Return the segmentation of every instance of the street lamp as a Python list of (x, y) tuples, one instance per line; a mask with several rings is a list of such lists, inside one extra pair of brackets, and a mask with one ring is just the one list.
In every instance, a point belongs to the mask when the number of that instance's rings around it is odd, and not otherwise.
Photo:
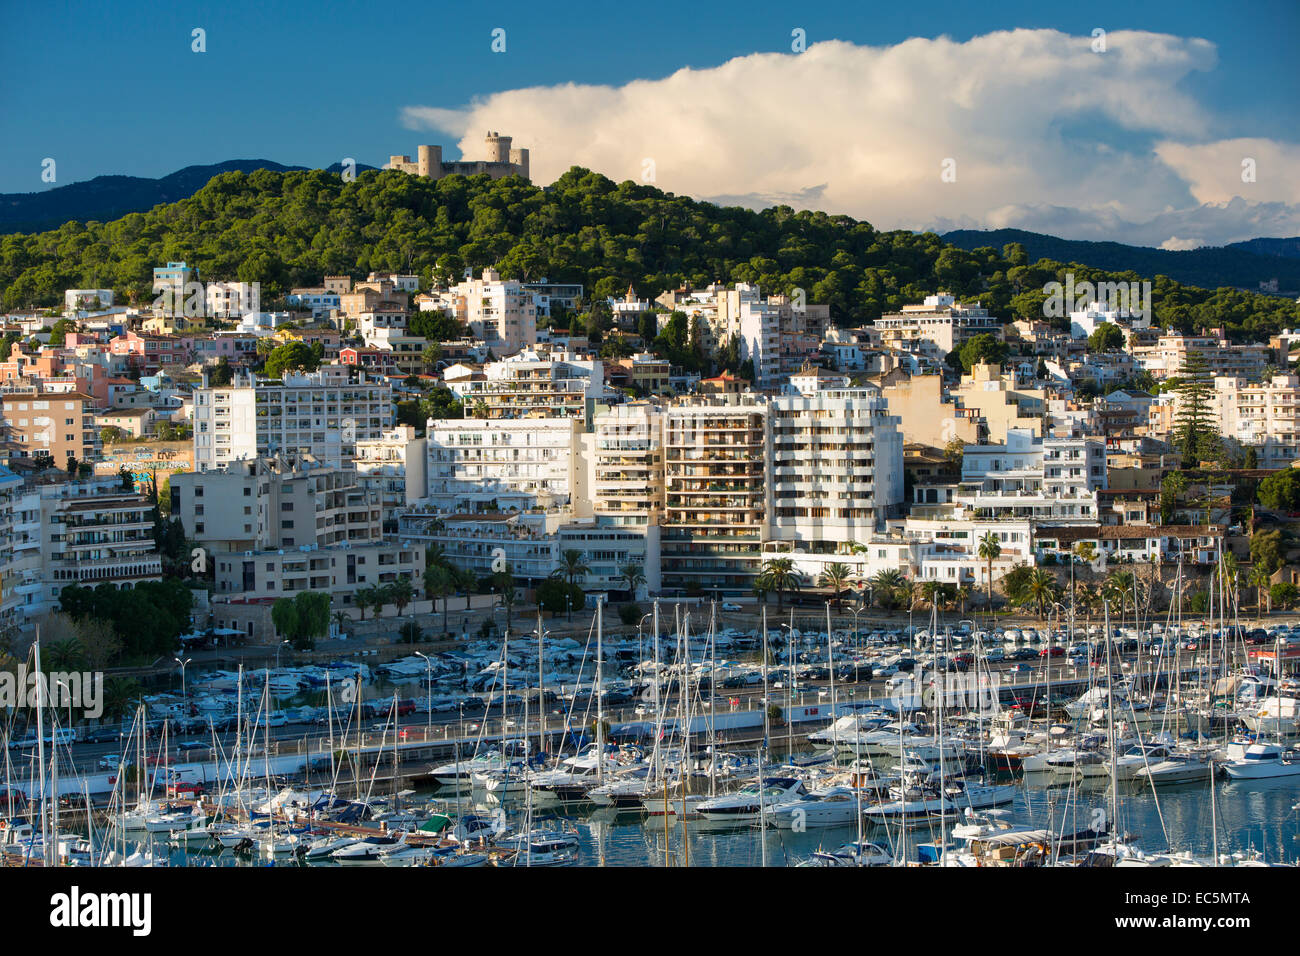
[(431, 692), (432, 688), (431, 679), (431, 664), (430, 660), (426, 654), (416, 651), (416, 655), (424, 659), (426, 663), (427, 713), (427, 721), (426, 740), (431, 730), (431, 717), (432, 713), (431, 704)]
[(276, 668), (278, 669), (280, 665), (280, 652), (282, 646), (291, 643), (287, 639), (283, 639), (278, 642), (276, 649)]
[(186, 666), (193, 660), (188, 658), (183, 660), (178, 657), (174, 657), (173, 660), (180, 665), (182, 676), (182, 696), (187, 699), (185, 675)]

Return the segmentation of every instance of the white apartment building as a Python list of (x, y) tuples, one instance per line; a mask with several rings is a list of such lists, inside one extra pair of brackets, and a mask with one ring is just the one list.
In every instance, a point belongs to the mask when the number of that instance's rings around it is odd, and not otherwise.
[(307, 590), (329, 593), (336, 606), (352, 607), (357, 589), (391, 584), (403, 578), (410, 581), (417, 596), (421, 592), (424, 569), (425, 549), (421, 542), (379, 540), (355, 544), (345, 543), (329, 547), (306, 545), (298, 548), (261, 551), (227, 552), (215, 557), (215, 599), (232, 599), (244, 603), (266, 603)]
[(1187, 335), (1177, 332), (1163, 332), (1153, 345), (1134, 346), (1131, 350), (1134, 360), (1158, 380), (1177, 376), (1186, 363), (1190, 355), (1197, 354), (1206, 362), (1210, 376), (1237, 376), (1249, 379), (1258, 379), (1271, 358), (1268, 346), (1256, 344), (1237, 344), (1230, 342), (1220, 330), (1212, 330), (1209, 334)]
[(454, 300), (455, 316), (469, 327), (472, 336), (482, 340), (498, 355), (515, 351), (536, 344), (536, 308), (532, 293), (515, 280), (502, 280), (495, 269), (486, 268), (479, 279), (469, 278), (450, 289)]
[(210, 316), (225, 317), (234, 317), (260, 312), (260, 287), (258, 283), (224, 281), (207, 283), (205, 288), (206, 314)]
[(1025, 518), (1059, 524), (1098, 522), (1097, 490), (1106, 487), (1106, 457), (1104, 441), (1101, 437), (1059, 436), (1036, 437), (1027, 429), (1010, 428), (1005, 444), (967, 445), (963, 451), (961, 481), (954, 500), (967, 517)]
[(525, 349), (507, 358), (484, 365), (481, 378), (473, 377), (455, 390), (469, 413), (491, 418), (569, 417), (578, 419), (586, 426), (596, 401), (609, 396), (604, 383), (603, 363), (599, 359), (583, 358), (565, 353), (544, 354), (532, 349)]
[[(1300, 457), (1300, 377), (1294, 374), (1273, 375), (1268, 381), (1253, 384), (1239, 376), (1221, 376), (1214, 379), (1214, 416), (1218, 423), (1221, 434), (1256, 450), (1259, 468), (1276, 469), (1288, 467)], [(1174, 396), (1175, 416), (1178, 402)]]
[(56, 604), (62, 588), (71, 584), (92, 587), (107, 583), (120, 588), (161, 579), (161, 561), (153, 537), (153, 505), (146, 495), (123, 491), (116, 476), (74, 481), (55, 481), (32, 488), (39, 497), (40, 580), (43, 590), (41, 603)]
[(347, 543), (357, 544), (378, 540), (382, 533), (382, 511), (378, 492), (361, 484), (353, 467), (340, 467), (319, 461), (308, 455), (232, 462), (223, 469), (175, 474), (170, 481), (173, 514), (180, 518), (187, 536), (212, 552), (279, 550), (311, 546), (326, 547)]
[(102, 309), (110, 308), (114, 302), (114, 292), (110, 289), (66, 289), (64, 313), (73, 313), (91, 308), (97, 301)]
[[(598, 587), (605, 590), (625, 590), (626, 584), (616, 579), (625, 564), (639, 564), (647, 579), (641, 593), (658, 593), (662, 585), (660, 554), (660, 525), (664, 504), (664, 462), (662, 446), (663, 410), (650, 402), (634, 402), (612, 407), (596, 417), (587, 456), (594, 526), (561, 530), (569, 543), (581, 545)], [(611, 573), (600, 575), (596, 567)]]
[(427, 429), (427, 488), (425, 497), (439, 512), (470, 512), (555, 509), (587, 501), (586, 472), (578, 454), (580, 422), (571, 418), (542, 418), (513, 420), (495, 419), (428, 420)]
[(900, 313), (886, 313), (876, 320), (870, 331), (876, 343), (883, 348), (919, 354), (940, 363), (947, 354), (975, 335), (990, 334), (1002, 338), (1002, 324), (977, 303), (971, 304), (957, 303), (952, 295), (941, 293), (926, 297), (922, 305), (904, 306)]
[(236, 461), (285, 455), (311, 454), (319, 461), (339, 465), (355, 456), (357, 441), (380, 438), (391, 426), (393, 414), (391, 385), (370, 380), (361, 372), (353, 382), (349, 369), (328, 365), (313, 373), (286, 373), (282, 380), (254, 379), (253, 374), (240, 375), (227, 387), (209, 387), (205, 374), (204, 386), (194, 392), (194, 466), (197, 471), (215, 470)]
[(903, 444), (900, 418), (888, 414), (888, 403), (874, 391), (862, 389), (830, 389), (807, 394), (779, 396), (771, 400), (769, 408), (770, 478), (767, 503), (772, 539), (794, 542), (796, 549), (837, 552), (882, 530), (889, 509), (903, 501)]
[(376, 493), (380, 500), (386, 531), (396, 531), (397, 513), (407, 506), (422, 500), (427, 488), (427, 443), (425, 438), (416, 438), (414, 427), (408, 425), (395, 428), (376, 439), (358, 441), (354, 465), (359, 485)]
[(1150, 316), (1138, 312), (1107, 309), (1096, 302), (1092, 302), (1084, 309), (1071, 312), (1069, 316), (1071, 325), (1071, 337), (1075, 339), (1088, 339), (1102, 324), (1111, 323), (1122, 329), (1142, 329), (1151, 327)]
[(514, 578), (530, 587), (550, 576), (558, 564), (558, 529), (567, 516), (564, 512), (445, 514), (424, 506), (403, 512), (399, 517), (398, 537), (418, 543), (422, 546), (435, 545), (440, 547), (446, 560), (457, 568), (470, 571), (480, 577), (490, 576), (507, 566)]

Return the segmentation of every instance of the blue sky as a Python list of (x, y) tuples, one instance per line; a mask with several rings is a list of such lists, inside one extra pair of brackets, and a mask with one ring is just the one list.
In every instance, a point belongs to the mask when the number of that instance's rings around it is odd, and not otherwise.
[[(1200, 143), (1246, 137), (1293, 141), (1300, 104), (1300, 72), (1294, 68), (1294, 46), (1300, 35), (1300, 2), (1279, 0), (1225, 4), (1175, 3), (905, 2), (816, 5), (741, 3), (568, 4), (550, 10), (536, 3), (498, 3), (490, 15), (468, 5), (253, 2), (149, 4), (126, 1), (110, 5), (7, 2), (0, 44), (4, 91), (0, 99), (0, 192), (26, 192), (50, 187), (40, 181), (42, 159), (56, 158), (60, 185), (107, 173), (160, 176), (190, 164), (249, 157), (320, 167), (347, 156), (377, 166), (391, 153), (413, 153), (417, 142), (453, 143), (487, 113), (467, 111), (460, 131), (411, 129), (408, 107), (463, 111), (472, 101), (522, 88), (570, 83), (621, 86), (635, 80), (659, 80), (684, 67), (705, 71), (756, 53), (790, 54), (791, 29), (803, 28), (810, 46), (829, 40), (885, 49), (913, 37), (947, 37), (959, 44), (996, 31), (1027, 28), (1087, 37), (1094, 27), (1208, 39), (1214, 46), (1213, 64), (1176, 77), (1172, 85), (1196, 103), (1198, 118), (1179, 140)], [(1051, 121), (1052, 132), (1076, 140), (1110, 136), (1120, 150), (1168, 139), (1170, 130), (1127, 127), (1125, 121), (1076, 109)], [(743, 196), (818, 188), (792, 171), (786, 191), (742, 182), (718, 193)], [(709, 185), (665, 178), (660, 185), (709, 196)], [(507, 51), (492, 53), (490, 31), (505, 27)], [(191, 52), (191, 29), (205, 29), (207, 52)], [(945, 218), (936, 204), (929, 217)]]

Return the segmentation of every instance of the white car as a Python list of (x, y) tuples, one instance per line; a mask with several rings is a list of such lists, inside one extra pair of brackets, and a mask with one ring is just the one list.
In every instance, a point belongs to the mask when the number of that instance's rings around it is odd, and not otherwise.
[(98, 762), (98, 768), (102, 770), (114, 770), (118, 768), (121, 762), (121, 755), (109, 754), (100, 758)]
[(741, 606), (737, 604), (729, 602), (724, 602), (721, 606), (722, 610), (729, 612), (738, 612), (742, 610)]

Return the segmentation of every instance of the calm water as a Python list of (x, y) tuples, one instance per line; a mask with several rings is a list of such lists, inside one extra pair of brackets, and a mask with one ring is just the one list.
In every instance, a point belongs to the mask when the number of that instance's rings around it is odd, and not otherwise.
[[(1209, 855), (1216, 815), (1220, 853), (1255, 848), (1270, 861), (1300, 862), (1300, 815), (1291, 808), (1300, 798), (1300, 782), (1285, 780), (1216, 783), (1216, 806), (1212, 812), (1208, 782), (1160, 786), (1159, 807), (1149, 788), (1130, 783), (1120, 785), (1121, 817), (1118, 829), (1135, 837), (1148, 850), (1184, 850)], [(665, 835), (664, 820), (602, 810), (563, 815), (577, 826), (582, 843), (580, 865), (664, 866), (666, 847), (671, 866), (683, 862), (683, 828), (671, 818)], [(1075, 793), (1065, 786), (1045, 786), (1036, 781), (1009, 780), (1018, 790), (1009, 819), (1054, 828), (1059, 832), (1088, 827), (1094, 806), (1109, 809), (1109, 781), (1085, 781)], [(759, 866), (763, 861), (763, 848), (758, 828), (718, 830), (693, 822), (686, 825), (691, 866)], [(766, 834), (767, 864), (781, 866), (797, 863), (819, 848), (831, 849), (857, 837), (855, 826), (813, 829), (801, 834), (769, 827)], [(240, 859), (229, 851), (219, 854), (177, 850), (171, 852), (173, 864), (266, 865), (264, 861)], [(908, 829), (908, 846), (940, 838), (938, 824)], [(865, 827), (863, 836), (888, 846), (897, 838), (897, 830)], [(541, 826), (558, 815), (535, 810), (535, 824)], [(521, 814), (510, 812), (511, 823), (523, 823)], [(488, 814), (493, 808), (478, 801), (477, 808)], [(462, 805), (467, 811), (473, 801), (463, 797)]]

